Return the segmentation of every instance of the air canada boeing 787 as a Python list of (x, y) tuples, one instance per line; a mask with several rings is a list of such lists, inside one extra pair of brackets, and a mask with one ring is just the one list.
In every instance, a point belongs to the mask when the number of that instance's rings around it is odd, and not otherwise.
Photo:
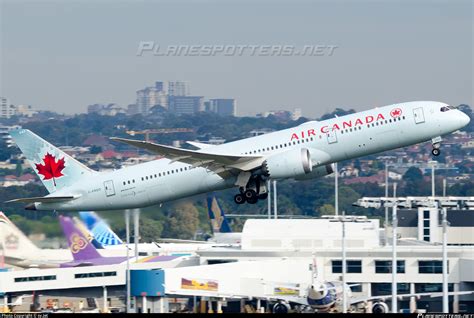
[(12, 131), (11, 135), (49, 192), (45, 197), (22, 198), (11, 201), (28, 203), (27, 209), (72, 211), (83, 210), (105, 210), (138, 208), (157, 204), (202, 193), (234, 187), (239, 189), (233, 200), (238, 204), (253, 203), (267, 198), (266, 179), (287, 179), (306, 180), (320, 177), (333, 173), (333, 163), (431, 140), (433, 146), (432, 155), (439, 156), (441, 137), (464, 127), (471, 121), (468, 116), (455, 108), (440, 102), (419, 101), (396, 104), (321, 121), (310, 121), (295, 127), (263, 135), (214, 146), (193, 142), (188, 142), (199, 150), (189, 150), (143, 141), (119, 138), (111, 139), (147, 150), (164, 158), (109, 172), (98, 172), (90, 169), (30, 131), (22, 129)]

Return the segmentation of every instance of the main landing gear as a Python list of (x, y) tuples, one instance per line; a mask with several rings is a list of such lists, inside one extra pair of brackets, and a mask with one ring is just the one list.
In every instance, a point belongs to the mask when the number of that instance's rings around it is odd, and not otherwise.
[(441, 152), (440, 149), (440, 147), (441, 137), (437, 137), (432, 139), (432, 147), (433, 145), (432, 154), (434, 156), (439, 156)]
[(240, 192), (234, 196), (234, 202), (237, 204), (245, 204), (243, 203), (256, 204), (260, 200), (265, 200), (268, 196), (268, 191), (266, 187), (265, 183), (260, 177), (256, 177), (250, 179), (246, 187), (239, 187)]

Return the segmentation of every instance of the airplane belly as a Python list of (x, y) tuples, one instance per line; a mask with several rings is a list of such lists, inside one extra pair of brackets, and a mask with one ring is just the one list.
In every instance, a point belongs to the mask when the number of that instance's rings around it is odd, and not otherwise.
[(382, 150), (386, 150), (396, 148), (400, 146), (400, 138), (398, 130), (392, 129), (393, 130), (388, 130), (384, 131), (379, 134), (377, 134), (375, 138), (377, 139), (376, 142), (378, 148)]
[(172, 192), (168, 183), (163, 181), (149, 187), (147, 187), (147, 197), (150, 204), (155, 204), (162, 203), (162, 202), (170, 200), (170, 197), (172, 197)]

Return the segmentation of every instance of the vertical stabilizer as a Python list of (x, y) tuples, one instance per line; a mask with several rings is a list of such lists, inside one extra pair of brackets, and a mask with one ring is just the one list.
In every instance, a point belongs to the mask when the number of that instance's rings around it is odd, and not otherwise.
[(119, 245), (123, 244), (122, 240), (118, 237), (116, 233), (109, 227), (105, 220), (104, 220), (98, 215), (94, 212), (89, 212), (83, 211), (85, 212), (79, 212), (80, 217), (94, 237), (102, 246), (108, 246)]
[(81, 261), (100, 258), (102, 257), (99, 253), (76, 226), (71, 218), (69, 217), (60, 216), (60, 222), (65, 236), (68, 242), (69, 248), (75, 261)]
[(232, 232), (232, 231), (222, 208), (213, 194), (212, 196), (208, 196), (207, 201), (209, 218), (211, 223), (212, 228), (214, 233), (228, 233)]
[(13, 224), (3, 212), (0, 212), (0, 243), (4, 248), (5, 257), (6, 256), (19, 259), (33, 259), (40, 256), (40, 249), (35, 245), (32, 242), (22, 231)]
[(58, 148), (52, 145), (29, 130), (23, 129), (10, 131), (11, 136), (22, 152), (35, 172), (49, 192), (52, 193), (62, 188), (70, 186), (80, 179), (91, 175), (97, 172), (90, 169)]

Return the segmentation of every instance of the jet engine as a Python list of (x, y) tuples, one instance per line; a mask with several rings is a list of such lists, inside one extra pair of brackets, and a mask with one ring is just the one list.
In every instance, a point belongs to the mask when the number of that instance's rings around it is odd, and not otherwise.
[(281, 301), (275, 304), (272, 309), (272, 312), (278, 314), (284, 314), (289, 313), (289, 312), (291, 309), (290, 305), (288, 303)]
[(379, 314), (388, 313), (389, 311), (388, 305), (384, 302), (375, 302), (372, 306), (372, 313), (377, 314)]
[(334, 164), (326, 164), (326, 165), (315, 167), (311, 170), (313, 171), (307, 174), (295, 177), (295, 179), (300, 181), (323, 177), (327, 175), (332, 174), (334, 171)]
[(309, 150), (305, 148), (300, 148), (277, 154), (274, 155), (265, 160), (262, 166), (262, 170), (265, 175), (271, 178), (276, 179), (292, 178), (308, 174), (312, 172), (312, 164)]

